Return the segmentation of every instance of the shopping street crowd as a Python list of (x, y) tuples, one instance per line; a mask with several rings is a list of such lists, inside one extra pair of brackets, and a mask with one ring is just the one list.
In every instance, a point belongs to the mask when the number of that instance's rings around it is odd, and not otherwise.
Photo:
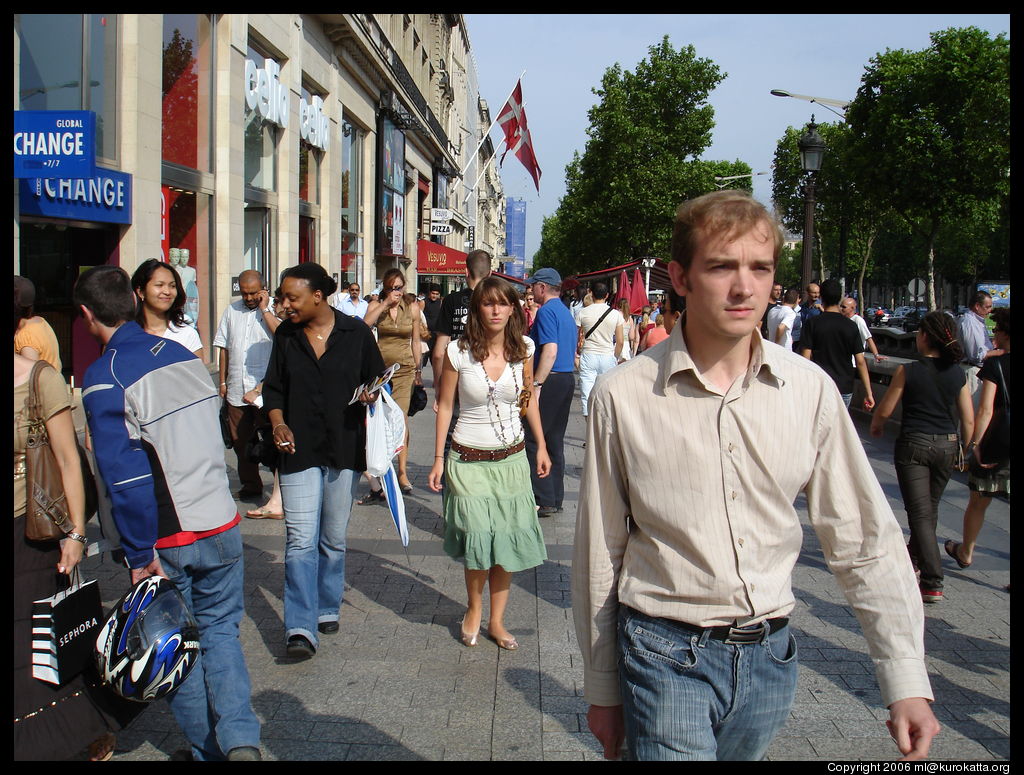
[[(579, 301), (563, 298), (559, 273), (544, 267), (528, 279), (525, 295), (490, 273), (490, 255), (469, 253), (465, 288), (442, 299), (434, 286), (417, 298), (398, 269), (385, 273), (377, 298), (362, 299), (358, 284), (341, 291), (320, 265), (303, 264), (284, 270), (274, 292), (256, 271), (239, 276), (241, 298), (224, 311), (213, 343), (219, 354), (216, 387), (199, 357), (202, 345), (183, 313), (184, 296), (174, 267), (151, 259), (130, 276), (116, 267), (96, 267), (80, 277), (74, 295), (89, 332), (105, 346), (82, 386), (92, 449), (133, 582), (162, 575), (184, 593), (198, 623), (202, 657), (168, 702), (197, 759), (258, 759), (260, 735), (237, 631), (243, 612), (241, 519), (228, 486), (218, 416), (223, 409), (250, 518), (285, 521), (284, 640), (289, 658), (314, 659), (324, 637), (340, 632), (347, 528), (353, 504), (384, 501), (379, 479), (364, 477), (366, 409), (378, 399), (360, 387), (397, 363), (390, 394), (405, 414), (432, 400), (437, 421), (426, 487), (442, 494), (445, 552), (464, 566), (466, 606), (458, 637), (467, 649), (486, 637), (506, 651), (520, 646), (505, 622), (514, 573), (543, 564), (547, 554), (539, 520), (560, 513), (565, 495), (564, 438), (578, 373), (587, 432), (573, 556), (572, 601), (592, 731), (610, 759), (626, 748), (635, 759), (761, 759), (788, 716), (797, 683), (790, 580), (803, 537), (793, 504), (801, 492), (828, 563), (865, 630), (895, 745), (908, 758), (924, 758), (938, 729), (924, 657), (924, 606), (943, 600), (942, 562), (936, 530), (938, 500), (962, 454), (972, 490), (960, 542), (948, 540), (943, 549), (961, 570), (967, 568), (992, 494), (1009, 494), (1009, 314), (980, 292), (961, 320), (930, 312), (916, 336), (920, 360), (899, 367), (876, 407), (863, 353), (878, 354), (868, 329), (834, 280), (786, 292), (772, 281), (783, 238), (764, 207), (737, 192), (717, 192), (680, 205), (674, 226), (670, 291), (641, 310), (608, 304), (609, 288), (596, 282)], [(34, 311), (31, 284), (15, 278), (15, 617), (27, 651), (32, 601), (50, 595), (83, 556), (86, 517), (67, 395), (52, 332)], [(16, 758), (67, 758), (88, 745), (90, 758), (106, 758), (124, 715), (84, 676), (63, 687), (40, 686), (17, 653)], [(55, 366), (38, 371), (45, 424), (61, 468), (74, 528), (62, 544), (30, 542), (24, 536), (25, 405), (35, 360)], [(848, 413), (858, 378), (877, 434), (899, 407), (902, 425), (894, 462), (911, 530), (909, 547), (869, 465)], [(412, 491), (405, 445), (395, 460), (398, 488)], [(274, 472), (273, 494), (263, 499), (262, 464)], [(436, 395), (424, 395), (422, 373), (429, 361)], [(993, 314), (994, 342), (984, 323)]]

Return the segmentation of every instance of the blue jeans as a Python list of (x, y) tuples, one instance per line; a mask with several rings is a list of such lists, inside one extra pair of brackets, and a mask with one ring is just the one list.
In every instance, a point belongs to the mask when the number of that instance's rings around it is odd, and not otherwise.
[(355, 470), (312, 467), (298, 472), (279, 474), (286, 525), (284, 619), (286, 639), (298, 634), (306, 637), (315, 648), (318, 644), (317, 623), (337, 621), (343, 596), (347, 529), (359, 476)]
[(669, 620), (650, 617), (621, 605), (619, 619), (619, 669), (627, 745), (636, 760), (760, 760), (773, 739), (785, 723), (795, 696), (797, 681), (796, 643), (787, 626), (751, 644), (733, 645), (709, 638), (709, 630), (697, 635)]
[(618, 364), (614, 354), (608, 354), (588, 352), (582, 352), (580, 359), (579, 369), (582, 411), (584, 417), (588, 417), (588, 399), (597, 377), (613, 368)]
[(168, 577), (180, 591), (189, 605), (198, 624), (200, 633), (200, 657), (192, 672), (177, 691), (170, 695), (168, 702), (182, 731), (191, 744), (195, 760), (223, 760), (231, 749), (244, 746), (259, 747), (260, 725), (252, 709), (250, 680), (239, 638), (239, 625), (244, 609), (242, 540), (240, 529), (237, 525), (226, 531), (204, 538), (189, 545), (158, 550), (160, 561)]

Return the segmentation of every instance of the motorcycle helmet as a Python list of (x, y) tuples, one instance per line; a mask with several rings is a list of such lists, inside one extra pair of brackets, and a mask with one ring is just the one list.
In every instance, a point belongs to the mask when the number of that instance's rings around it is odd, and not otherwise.
[(199, 654), (199, 637), (198, 626), (183, 597), (171, 581), (157, 575), (139, 581), (115, 606), (108, 615), (97, 637), (95, 656), (100, 677), (119, 695), (129, 700), (147, 702), (164, 697), (183, 683), (197, 662)]

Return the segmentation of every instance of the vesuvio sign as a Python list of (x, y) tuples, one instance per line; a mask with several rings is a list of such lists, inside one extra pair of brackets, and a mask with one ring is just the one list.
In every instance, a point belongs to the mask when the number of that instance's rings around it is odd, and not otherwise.
[(26, 214), (74, 220), (126, 224), (131, 223), (131, 206), (132, 178), (129, 174), (97, 167), (93, 176), (88, 178), (46, 178), (24, 179), (20, 180), (20, 212)]
[(417, 272), (421, 274), (463, 274), (466, 269), (466, 253), (453, 248), (448, 247), (426, 240), (419, 240), (417, 248)]
[(91, 111), (14, 111), (14, 178), (88, 178), (95, 174), (95, 113)]

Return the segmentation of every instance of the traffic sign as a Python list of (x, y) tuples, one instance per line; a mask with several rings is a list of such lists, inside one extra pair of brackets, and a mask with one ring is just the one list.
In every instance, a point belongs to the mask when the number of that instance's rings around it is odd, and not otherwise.
[(911, 295), (918, 301), (924, 294), (926, 289), (926, 285), (923, 279), (919, 278), (914, 278), (908, 285), (908, 289)]

